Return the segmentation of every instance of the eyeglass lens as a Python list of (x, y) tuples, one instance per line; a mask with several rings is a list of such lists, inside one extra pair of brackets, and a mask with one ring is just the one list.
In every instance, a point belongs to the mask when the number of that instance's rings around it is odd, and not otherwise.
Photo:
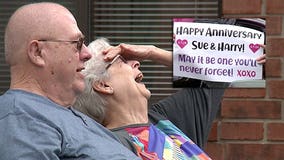
[(79, 50), (80, 52), (84, 43), (84, 38), (80, 38), (77, 42), (76, 40), (78, 52)]

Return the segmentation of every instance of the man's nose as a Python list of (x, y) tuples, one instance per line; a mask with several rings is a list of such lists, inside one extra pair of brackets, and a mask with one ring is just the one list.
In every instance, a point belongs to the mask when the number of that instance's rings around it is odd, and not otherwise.
[(86, 46), (84, 43), (83, 45), (79, 55), (81, 60), (82, 58), (84, 62), (89, 61), (87, 60), (91, 59), (92, 56), (90, 51)]

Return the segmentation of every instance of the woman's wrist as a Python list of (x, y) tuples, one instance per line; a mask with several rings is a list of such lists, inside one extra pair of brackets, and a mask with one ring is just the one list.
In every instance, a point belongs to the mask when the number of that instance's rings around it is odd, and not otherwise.
[(162, 64), (168, 66), (172, 66), (172, 52), (159, 48), (155, 46), (151, 46), (151, 48), (149, 54), (149, 59), (160, 64)]

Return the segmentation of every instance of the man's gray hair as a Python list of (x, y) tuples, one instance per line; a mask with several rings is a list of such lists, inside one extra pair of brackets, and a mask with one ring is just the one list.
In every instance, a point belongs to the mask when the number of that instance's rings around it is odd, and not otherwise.
[(106, 70), (106, 66), (107, 64), (108, 63), (103, 60), (104, 56), (102, 53), (106, 48), (110, 47), (108, 40), (104, 38), (100, 38), (92, 42), (88, 45), (88, 47), (91, 51), (92, 57), (90, 60), (85, 63), (85, 69), (82, 71), (85, 76), (85, 84), (86, 86), (84, 91), (77, 99), (74, 105), (74, 108), (94, 119), (98, 122), (102, 124), (105, 116), (105, 107), (107, 102), (106, 101), (104, 95), (102, 95), (97, 92), (93, 89), (93, 84), (96, 82), (100, 82), (109, 77), (109, 75)]

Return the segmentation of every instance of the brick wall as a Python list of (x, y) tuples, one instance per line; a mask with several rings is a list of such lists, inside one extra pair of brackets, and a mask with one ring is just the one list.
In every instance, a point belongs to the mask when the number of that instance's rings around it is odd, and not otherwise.
[(206, 148), (207, 153), (215, 160), (284, 160), (284, 57), (284, 0), (222, 0), (222, 17), (261, 17), (266, 18), (267, 45), (266, 49), (267, 61), (265, 65), (266, 77), (266, 88), (248, 89), (228, 89), (225, 93), (220, 114), (213, 125)]

